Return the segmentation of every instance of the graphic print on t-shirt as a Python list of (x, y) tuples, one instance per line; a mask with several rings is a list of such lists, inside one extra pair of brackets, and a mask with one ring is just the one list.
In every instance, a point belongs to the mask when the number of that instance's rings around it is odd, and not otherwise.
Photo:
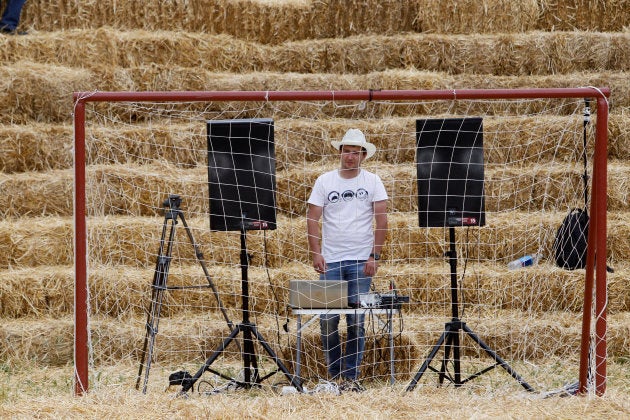
[(351, 190), (346, 190), (341, 194), (337, 191), (333, 191), (328, 195), (328, 199), (329, 203), (333, 204), (338, 203), (341, 197), (345, 202), (350, 202), (355, 198), (361, 201), (365, 201), (368, 199), (369, 195), (366, 189), (360, 188), (355, 192)]

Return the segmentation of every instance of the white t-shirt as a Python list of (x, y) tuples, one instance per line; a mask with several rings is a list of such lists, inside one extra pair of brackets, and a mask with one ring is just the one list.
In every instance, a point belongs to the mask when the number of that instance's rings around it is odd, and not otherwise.
[(372, 251), (374, 236), (372, 227), (374, 218), (373, 203), (384, 200), (388, 198), (385, 188), (379, 176), (361, 168), (359, 175), (351, 179), (345, 179), (340, 176), (338, 170), (327, 172), (318, 177), (307, 203), (323, 208), (322, 237), (322, 255), (327, 262), (335, 262), (347, 260), (366, 260)]

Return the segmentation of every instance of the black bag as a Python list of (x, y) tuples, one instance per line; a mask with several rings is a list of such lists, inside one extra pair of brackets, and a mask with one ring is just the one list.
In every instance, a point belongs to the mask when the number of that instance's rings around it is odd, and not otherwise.
[(556, 264), (560, 267), (571, 270), (585, 268), (586, 264), (586, 259), (588, 235), (589, 216), (585, 210), (578, 208), (573, 208), (564, 219), (558, 230), (554, 241), (553, 248)]
[(188, 371), (179, 371), (173, 373), (169, 375), (169, 387), (174, 386), (185, 385), (193, 381), (193, 378)]

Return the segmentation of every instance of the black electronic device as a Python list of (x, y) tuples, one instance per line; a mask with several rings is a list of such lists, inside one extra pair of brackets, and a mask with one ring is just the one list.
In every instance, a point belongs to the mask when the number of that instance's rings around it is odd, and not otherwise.
[(485, 226), (484, 171), (483, 140), (483, 118), (470, 118), (422, 119), (416, 121), (416, 151), (419, 227), (468, 226)]
[(276, 229), (276, 210), (275, 191), (276, 187), (275, 168), (274, 126), (273, 119), (237, 119), (233, 120), (207, 120), (208, 171), (210, 211), (210, 229), (214, 231), (232, 231)]

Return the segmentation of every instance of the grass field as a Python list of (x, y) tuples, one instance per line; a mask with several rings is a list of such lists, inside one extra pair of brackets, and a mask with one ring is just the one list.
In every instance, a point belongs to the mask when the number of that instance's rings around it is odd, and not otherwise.
[(57, 368), (30, 366), (0, 366), (0, 414), (4, 418), (177, 418), (266, 419), (349, 418), (353, 419), (368, 418), (380, 419), (397, 418), (405, 419), (428, 418), (497, 418), (562, 419), (584, 418), (591, 419), (625, 419), (630, 415), (630, 371), (627, 358), (609, 364), (608, 392), (602, 397), (553, 396), (545, 398), (542, 394), (523, 391), (506, 393), (490, 389), (481, 389), (473, 384), (458, 389), (451, 387), (439, 388), (427, 385), (405, 392), (407, 383), (369, 385), (365, 392), (336, 395), (325, 393), (281, 395), (281, 386), (264, 385), (261, 389), (239, 390), (208, 396), (195, 393), (186, 398), (178, 397), (175, 389), (151, 392), (144, 395), (134, 389), (136, 366), (122, 364), (111, 368), (103, 375), (110, 376), (117, 382), (124, 378), (123, 385), (103, 386), (97, 391), (79, 398), (72, 396), (71, 367)]

